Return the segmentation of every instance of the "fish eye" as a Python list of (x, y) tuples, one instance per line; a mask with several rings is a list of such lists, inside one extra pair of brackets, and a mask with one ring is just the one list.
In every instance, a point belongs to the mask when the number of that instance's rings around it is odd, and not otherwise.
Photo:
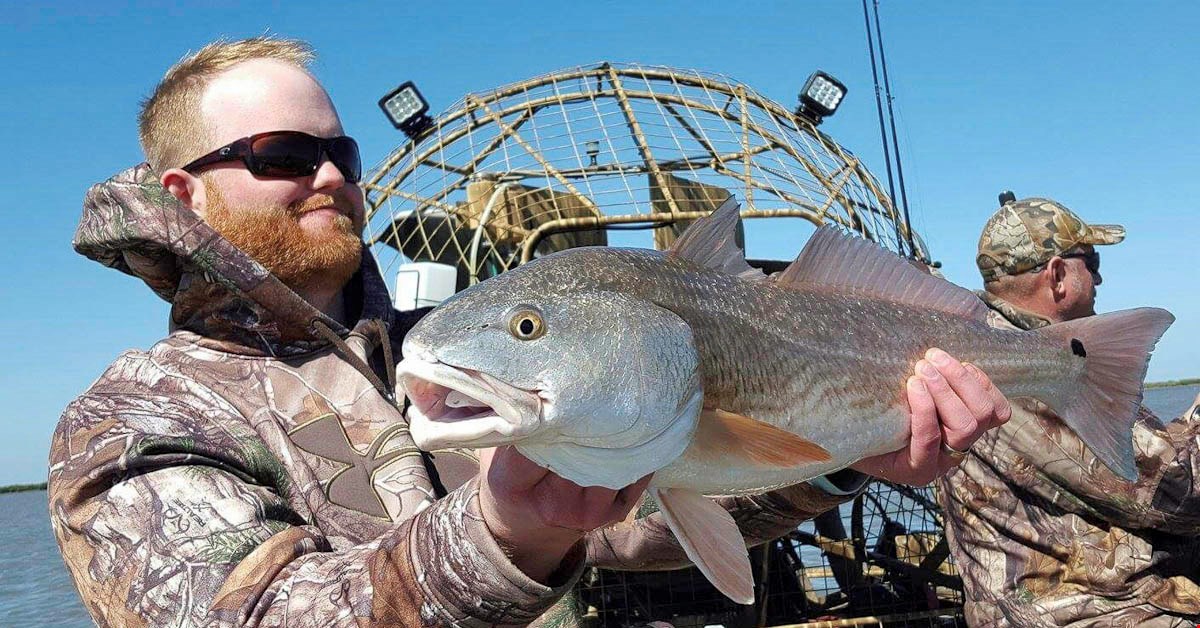
[(509, 319), (509, 331), (516, 338), (520, 340), (534, 340), (544, 335), (545, 331), (545, 324), (540, 312), (527, 308), (522, 308), (514, 312)]

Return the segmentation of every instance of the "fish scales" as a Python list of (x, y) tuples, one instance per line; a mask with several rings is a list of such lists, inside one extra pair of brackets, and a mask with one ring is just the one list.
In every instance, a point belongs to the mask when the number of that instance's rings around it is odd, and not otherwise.
[[(712, 473), (711, 467), (689, 469), (687, 455), (659, 473), (686, 476), (687, 487), (706, 492), (756, 492), (813, 477), (844, 466), (858, 457), (895, 450), (907, 439), (908, 413), (900, 383), (912, 372), (916, 361), (933, 345), (980, 366), (1005, 393), (1016, 396), (1042, 393), (1070, 380), (1073, 374), (1064, 349), (1032, 334), (991, 328), (982, 322), (887, 301), (805, 287), (785, 287), (749, 282), (650, 250), (594, 249), (582, 252), (563, 266), (578, 283), (633, 294), (679, 315), (691, 328), (700, 357), (705, 405), (766, 421), (823, 445), (833, 456), (830, 462), (773, 474), (751, 466), (726, 479)], [(751, 474), (757, 478), (750, 487), (740, 486)]]
[(651, 251), (597, 250), (577, 260), (580, 268), (606, 268), (594, 278), (601, 288), (632, 293), (676, 313), (690, 325), (701, 353), (705, 377), (705, 397), (728, 410), (771, 406), (771, 401), (780, 398), (776, 386), (782, 377), (799, 382), (807, 389), (817, 388), (810, 373), (819, 372), (820, 379), (833, 378), (856, 383), (846, 390), (867, 391), (871, 398), (878, 398), (878, 383), (903, 381), (927, 348), (936, 345), (986, 369), (994, 382), (1016, 393), (1028, 394), (1043, 387), (1026, 382), (1031, 374), (1058, 380), (1071, 378), (1073, 368), (1063, 369), (1069, 352), (1033, 334), (991, 328), (982, 322), (896, 303), (805, 288), (752, 284)]

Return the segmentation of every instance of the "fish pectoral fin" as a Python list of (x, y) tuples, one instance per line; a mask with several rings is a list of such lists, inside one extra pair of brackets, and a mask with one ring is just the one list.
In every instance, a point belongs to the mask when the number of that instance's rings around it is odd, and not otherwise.
[(818, 444), (785, 430), (752, 418), (718, 409), (704, 409), (692, 444), (698, 454), (715, 458), (741, 457), (758, 465), (776, 467), (789, 467), (832, 460), (831, 454)]
[(740, 604), (749, 605), (754, 603), (754, 585), (752, 571), (744, 539), (731, 515), (713, 500), (697, 492), (685, 489), (657, 487), (652, 486), (649, 490), (660, 506), (660, 511), (688, 556), (715, 587), (732, 600)]

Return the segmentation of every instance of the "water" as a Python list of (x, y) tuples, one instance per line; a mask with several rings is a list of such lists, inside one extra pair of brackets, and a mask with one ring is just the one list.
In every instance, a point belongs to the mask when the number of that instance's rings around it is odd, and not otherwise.
[(1155, 413), (1165, 422), (1178, 417), (1192, 404), (1200, 390), (1200, 385), (1148, 389), (1145, 394), (1144, 405)]
[[(0, 494), (0, 576), (0, 626), (44, 625), (68, 628), (92, 625), (67, 574), (48, 522), (47, 495), (45, 491), (29, 491), (20, 493)], [(1200, 386), (1183, 386), (1147, 390), (1144, 404), (1165, 420), (1179, 416), (1192, 402), (1200, 391)], [(806, 552), (804, 558), (807, 564), (817, 564), (818, 557)], [(850, 527), (848, 506), (842, 509), (847, 515), (846, 528)]]
[(93, 625), (79, 598), (69, 577), (50, 528), (48, 516), (47, 494), (44, 490), (0, 494), (0, 552), (0, 626), (34, 626), (83, 627)]

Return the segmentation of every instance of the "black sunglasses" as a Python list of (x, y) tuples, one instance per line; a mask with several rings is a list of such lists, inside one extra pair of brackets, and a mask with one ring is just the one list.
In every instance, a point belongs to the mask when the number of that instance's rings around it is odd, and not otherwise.
[(361, 178), (361, 160), (358, 146), (354, 139), (347, 136), (322, 138), (298, 131), (271, 131), (242, 138), (219, 148), (183, 166), (184, 171), (192, 173), (203, 167), (218, 163), (241, 160), (250, 172), (257, 176), (294, 178), (309, 176), (316, 172), (326, 155), (349, 183), (358, 183)]
[(1094, 250), (1089, 252), (1083, 252), (1065, 253), (1058, 256), (1063, 259), (1072, 258), (1079, 258), (1083, 259), (1086, 267), (1091, 274), (1098, 274), (1100, 269), (1100, 256), (1098, 252)]

